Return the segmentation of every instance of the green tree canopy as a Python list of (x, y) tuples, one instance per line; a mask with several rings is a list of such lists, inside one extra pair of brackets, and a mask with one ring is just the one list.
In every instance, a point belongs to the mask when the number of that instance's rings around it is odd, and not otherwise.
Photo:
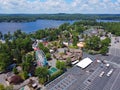
[(111, 42), (110, 38), (107, 38), (101, 41), (101, 45), (102, 47), (107, 46), (109, 46), (110, 41)]
[(10, 59), (9, 55), (6, 53), (0, 53), (0, 71), (4, 71), (7, 67), (8, 66), (9, 66), (11, 62)]
[(40, 84), (41, 82), (42, 84), (47, 80), (49, 73), (48, 69), (45, 67), (38, 67), (37, 69), (36, 67), (35, 74), (35, 75), (39, 77)]
[(101, 41), (100, 42), (100, 38), (97, 36), (93, 36), (89, 38), (85, 41), (85, 46), (87, 49), (94, 50), (99, 50)]
[(61, 70), (62, 70), (66, 69), (66, 65), (65, 62), (61, 61), (58, 60), (56, 63), (56, 67)]

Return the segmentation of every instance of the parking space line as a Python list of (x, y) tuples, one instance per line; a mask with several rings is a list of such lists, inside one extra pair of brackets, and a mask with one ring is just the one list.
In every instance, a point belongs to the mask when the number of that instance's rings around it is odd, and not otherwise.
[(113, 83), (110, 89), (111, 90), (113, 90), (113, 88), (118, 78), (119, 78), (120, 72), (119, 73)]
[(114, 56), (109, 60), (107, 61), (112, 61), (115, 56)]

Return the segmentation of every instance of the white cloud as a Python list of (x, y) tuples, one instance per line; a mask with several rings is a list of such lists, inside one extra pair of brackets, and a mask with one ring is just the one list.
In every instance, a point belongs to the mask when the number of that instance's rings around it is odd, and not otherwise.
[(119, 13), (120, 9), (120, 0), (115, 0), (114, 2), (111, 0), (74, 0), (68, 3), (67, 1), (63, 0), (46, 0), (43, 2), (40, 0), (32, 0), (34, 1), (26, 0), (0, 0), (0, 13), (58, 13), (62, 12), (67, 13)]

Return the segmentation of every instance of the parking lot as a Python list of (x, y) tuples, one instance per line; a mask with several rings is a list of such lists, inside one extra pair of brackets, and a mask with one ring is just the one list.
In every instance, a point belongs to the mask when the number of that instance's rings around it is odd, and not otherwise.
[[(85, 69), (82, 69), (76, 66), (75, 66), (59, 77), (47, 85), (46, 84), (46, 89), (49, 90), (120, 90), (120, 84), (119, 86), (120, 80), (120, 57), (115, 56), (111, 55), (103, 56), (99, 54), (97, 55), (92, 55), (85, 53), (83, 53), (83, 58), (86, 57), (87, 57), (91, 58), (94, 62), (89, 66)], [(103, 61), (104, 60), (105, 62), (110, 64), (110, 67), (108, 68), (104, 65), (106, 64), (98, 63), (97, 60)], [(113, 73), (109, 76), (107, 76), (107, 73), (112, 69), (113, 69)], [(70, 76), (68, 75), (72, 76), (73, 81), (71, 83), (70, 79), (65, 79)], [(104, 72), (102, 76), (100, 78), (100, 74), (103, 72)]]
[[(109, 51), (108, 55), (104, 56), (100, 54), (95, 55), (91, 55), (87, 53), (84, 52), (83, 54), (83, 58), (89, 57), (89, 58), (93, 60), (93, 63), (85, 69), (82, 69), (76, 66), (73, 67), (65, 73), (47, 85), (46, 84), (46, 89), (49, 90), (120, 90), (120, 58), (120, 42), (116, 42), (115, 39), (115, 37), (112, 37), (111, 47), (110, 45), (109, 50)], [(106, 64), (98, 63), (97, 60), (103, 61), (110, 64), (110, 67), (108, 68), (104, 65)], [(113, 71), (111, 75), (109, 76), (107, 76), (111, 69), (113, 69)], [(71, 76), (73, 80), (71, 82), (70, 79), (67, 78)], [(120, 37), (116, 39), (119, 39), (120, 41)]]
[(102, 77), (99, 76), (100, 74), (96, 76), (98, 77), (94, 78), (95, 79), (88, 84), (86, 86), (84, 89), (77, 89), (80, 90), (120, 90), (120, 87), (118, 83), (120, 83), (120, 70), (115, 68), (114, 69), (114, 70), (111, 76), (107, 76), (107, 74), (110, 70), (110, 69), (114, 67), (110, 67), (109, 69), (105, 69), (105, 68), (101, 71), (104, 71), (105, 72)]

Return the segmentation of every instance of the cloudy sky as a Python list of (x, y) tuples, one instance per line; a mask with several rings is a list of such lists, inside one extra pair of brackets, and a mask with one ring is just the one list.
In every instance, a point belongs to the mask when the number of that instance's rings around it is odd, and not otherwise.
[(29, 13), (35, 14), (42, 13), (84, 13), (82, 14), (91, 13), (101, 13), (116, 14), (120, 14), (120, 0), (0, 0), (0, 13)]

